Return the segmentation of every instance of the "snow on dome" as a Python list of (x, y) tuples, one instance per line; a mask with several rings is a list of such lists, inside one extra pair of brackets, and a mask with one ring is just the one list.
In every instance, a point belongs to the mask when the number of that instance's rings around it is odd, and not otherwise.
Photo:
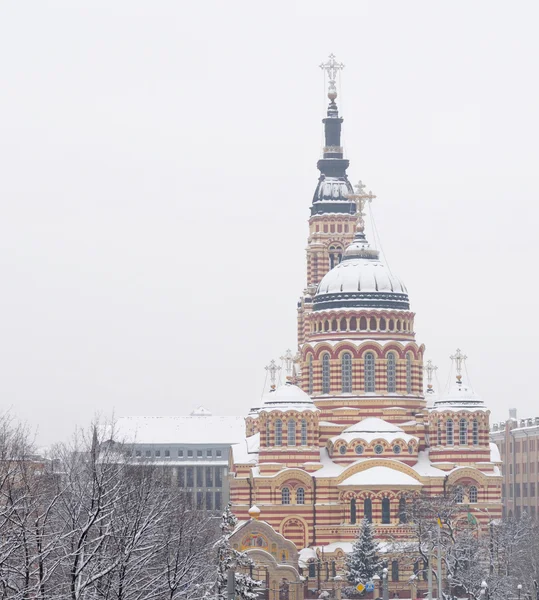
[(288, 382), (280, 386), (275, 390), (264, 395), (263, 400), (263, 404), (260, 409), (260, 412), (265, 411), (278, 410), (282, 411), (291, 410), (302, 411), (306, 410), (313, 411), (318, 411), (310, 396), (294, 384)]
[(211, 411), (200, 405), (189, 414), (192, 416), (212, 416), (212, 415)]
[(409, 310), (409, 301), (406, 287), (389, 269), (380, 259), (378, 251), (371, 249), (363, 233), (357, 233), (353, 243), (347, 247), (340, 263), (327, 273), (320, 282), (313, 300), (313, 310), (323, 310), (333, 308), (385, 308)]
[(389, 443), (399, 440), (404, 440), (407, 444), (411, 441), (418, 441), (417, 438), (404, 432), (401, 428), (388, 422), (376, 417), (367, 417), (361, 421), (347, 428), (339, 435), (330, 438), (331, 443), (335, 443), (339, 440), (344, 440), (348, 443), (355, 440), (360, 439), (368, 443), (372, 442), (375, 440), (382, 439)]
[(453, 410), (452, 409), (458, 410), (467, 409), (467, 410), (486, 409), (486, 405), (480, 396), (476, 394), (470, 386), (461, 381), (457, 380), (446, 394), (439, 395), (433, 403), (433, 411)]
[(360, 487), (370, 487), (377, 488), (385, 486), (395, 486), (418, 487), (423, 486), (420, 482), (411, 476), (398, 470), (383, 466), (375, 466), (353, 474), (338, 485), (341, 487), (349, 486)]

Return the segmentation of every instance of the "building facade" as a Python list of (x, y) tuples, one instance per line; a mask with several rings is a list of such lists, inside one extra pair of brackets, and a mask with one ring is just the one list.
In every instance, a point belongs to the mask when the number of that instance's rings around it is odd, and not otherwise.
[(509, 419), (504, 422), (492, 424), (491, 439), (497, 445), (501, 457), (503, 478), (502, 487), (503, 516), (509, 518), (519, 518), (525, 513), (535, 519), (539, 514), (539, 417), (518, 419), (516, 409), (511, 409)]
[[(447, 394), (431, 394), (429, 407), (423, 391), (424, 345), (416, 339), (413, 313), (406, 287), (381, 258), (378, 250), (369, 243), (365, 230), (364, 207), (374, 196), (360, 183), (354, 190), (347, 177), (348, 161), (344, 158), (334, 79), (330, 75), (329, 106), (324, 122), (325, 142), (322, 159), (317, 164), (320, 174), (310, 209), (306, 287), (298, 305), (298, 344), (297, 371), (286, 384), (270, 391), (246, 418), (246, 441), (234, 447), (231, 463), (231, 498), (235, 514), (245, 521), (253, 504), (261, 510), (260, 518), (296, 546), (310, 580), (321, 576), (308, 565), (323, 555), (327, 580), (343, 570), (343, 560), (357, 534), (359, 522), (365, 517), (373, 523), (380, 540), (407, 540), (411, 529), (405, 518), (406, 504), (415, 494), (440, 495), (451, 486), (458, 490), (458, 498), (480, 527), (501, 516), (501, 479), (498, 453), (491, 446), (489, 436), (489, 409), (462, 379), (463, 355), (458, 351), (454, 357), (457, 377)], [(408, 594), (408, 577), (399, 577), (399, 563), (392, 563), (392, 593)]]
[(231, 449), (232, 445), (244, 437), (244, 417), (213, 416), (207, 409), (200, 407), (187, 416), (161, 417), (122, 417), (117, 420), (114, 439), (128, 446), (133, 463), (150, 464), (163, 468), (165, 479), (173, 486), (184, 490), (194, 506), (208, 510), (220, 511), (229, 500), (229, 486), (228, 473)]

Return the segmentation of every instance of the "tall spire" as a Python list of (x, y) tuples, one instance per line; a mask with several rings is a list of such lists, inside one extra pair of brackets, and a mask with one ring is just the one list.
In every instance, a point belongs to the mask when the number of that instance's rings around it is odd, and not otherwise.
[(323, 157), (318, 161), (317, 166), (321, 173), (313, 199), (313, 205), (311, 209), (311, 214), (336, 213), (342, 213), (355, 214), (356, 210), (355, 204), (346, 197), (354, 191), (345, 173), (350, 162), (344, 158), (341, 140), (341, 127), (343, 120), (339, 115), (337, 105), (335, 101), (337, 97), (337, 89), (336, 85), (338, 73), (344, 68), (344, 64), (337, 61), (332, 53), (327, 61), (319, 65), (326, 75), (328, 84), (328, 97), (330, 101), (327, 111), (327, 116), (323, 119), (325, 136), (325, 144), (323, 150)]

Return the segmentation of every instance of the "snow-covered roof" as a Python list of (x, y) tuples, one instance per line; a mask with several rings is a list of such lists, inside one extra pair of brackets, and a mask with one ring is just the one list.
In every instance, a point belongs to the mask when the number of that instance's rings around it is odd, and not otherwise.
[(189, 414), (192, 416), (212, 416), (212, 415), (211, 411), (210, 411), (201, 405), (200, 405)]
[(492, 442), (490, 442), (490, 454), (491, 462), (497, 463), (501, 463), (502, 461), (499, 449), (496, 443)]
[(338, 485), (341, 487), (346, 487), (350, 486), (359, 487), (403, 486), (410, 487), (422, 487), (421, 483), (411, 476), (401, 471), (384, 466), (375, 466), (353, 474)]
[(260, 432), (243, 439), (242, 441), (232, 446), (233, 460), (235, 464), (247, 464), (251, 463), (255, 464), (258, 460), (258, 455), (260, 448)]
[(447, 393), (439, 395), (433, 402), (433, 411), (458, 410), (485, 410), (486, 406), (481, 397), (476, 394), (470, 386), (461, 381), (456, 381)]
[(330, 438), (333, 443), (340, 439), (344, 439), (347, 443), (359, 438), (369, 443), (378, 439), (382, 439), (390, 443), (398, 439), (402, 439), (407, 443), (413, 440), (417, 441), (417, 438), (404, 432), (403, 429), (397, 426), (377, 417), (368, 417), (353, 425), (348, 427), (339, 435)]
[(264, 395), (263, 399), (263, 403), (260, 408), (260, 412), (264, 411), (269, 412), (273, 410), (286, 411), (292, 410), (300, 412), (305, 411), (319, 412), (319, 410), (315, 405), (310, 396), (294, 384), (288, 382), (280, 386), (276, 389)]
[(116, 441), (143, 444), (220, 444), (227, 445), (237, 443), (245, 437), (245, 422), (243, 417), (231, 416), (213, 416), (191, 415), (189, 416), (138, 416), (122, 417), (117, 420), (114, 437)]
[(446, 473), (442, 470), (434, 466), (430, 461), (429, 454), (428, 450), (418, 452), (418, 460), (416, 464), (411, 467), (419, 474), (417, 475), (428, 477), (445, 477)]

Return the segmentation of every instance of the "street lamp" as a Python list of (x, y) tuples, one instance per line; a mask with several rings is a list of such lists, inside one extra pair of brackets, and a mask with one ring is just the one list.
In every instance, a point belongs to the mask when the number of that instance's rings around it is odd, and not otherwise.
[(518, 584), (517, 586), (518, 594), (518, 600), (522, 599), (521, 598), (521, 596), (522, 584)]
[(383, 600), (389, 600), (388, 579), (388, 570), (389, 569), (385, 568), (382, 570), (383, 588)]

